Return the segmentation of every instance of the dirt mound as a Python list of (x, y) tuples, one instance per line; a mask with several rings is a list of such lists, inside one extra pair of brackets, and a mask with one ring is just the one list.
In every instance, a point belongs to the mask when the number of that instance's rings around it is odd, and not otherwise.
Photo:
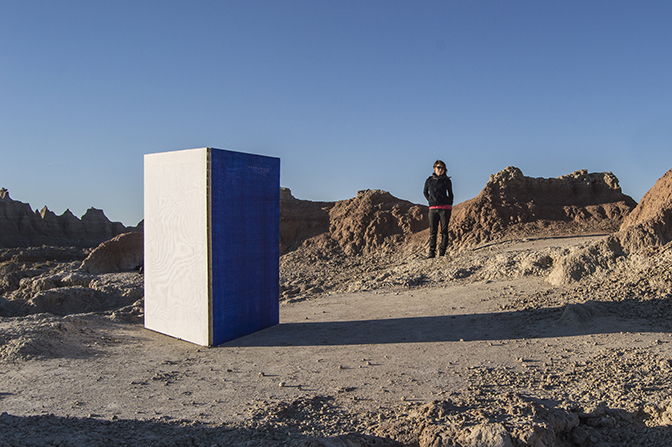
[(391, 248), (404, 241), (413, 234), (425, 229), (428, 225), (427, 212), (427, 207), (396, 198), (387, 192), (379, 190), (365, 190), (358, 192), (356, 197), (351, 199), (337, 202), (330, 212), (330, 238), (339, 245), (346, 254), (351, 255), (366, 253), (383, 248)]
[(83, 262), (81, 268), (86, 271), (92, 274), (97, 274), (118, 272), (138, 269), (143, 263), (144, 245), (143, 247), (144, 237), (143, 233), (132, 232), (122, 234), (102, 243), (92, 251), (89, 255)]
[(130, 305), (144, 296), (143, 277), (136, 272), (96, 275), (92, 275), (76, 271), (70, 271), (68, 267), (58, 269), (59, 271), (44, 270), (41, 266), (34, 266), (34, 269), (26, 268), (22, 271), (23, 276), (16, 286), (7, 288), (4, 296), (0, 296), (0, 317), (11, 317), (42, 313), (49, 313), (62, 316), (72, 314), (110, 310)]
[(617, 178), (611, 172), (593, 173), (582, 170), (556, 178), (534, 178), (524, 176), (520, 169), (511, 166), (491, 176), (485, 187), (478, 196), (454, 207), (449, 233), (453, 246), (474, 246), (484, 242), (495, 241), (511, 237), (574, 235), (617, 231), (623, 220), (637, 204), (634, 200), (621, 192)]
[(368, 254), (379, 249), (391, 248), (408, 240), (410, 236), (427, 228), (427, 207), (396, 198), (387, 192), (379, 190), (360, 190), (354, 198), (336, 202), (313, 202), (294, 199), (286, 188), (281, 194), (280, 209), (280, 225), (281, 255), (291, 251), (303, 245), (331, 251), (341, 251), (348, 255)]
[(281, 188), (280, 195), (280, 254), (281, 256), (290, 251), (294, 250), (303, 244), (306, 240), (318, 235), (328, 232), (330, 223), (329, 212), (336, 202), (316, 202), (305, 200), (301, 200), (294, 198), (288, 188)]
[(672, 241), (672, 169), (669, 169), (644, 196), (639, 204), (623, 222), (619, 232), (615, 235), (619, 240), (625, 252), (631, 252), (637, 251), (645, 247), (660, 246)]
[[(94, 331), (86, 330), (86, 325), (80, 318), (74, 317), (61, 318), (49, 315), (33, 316), (23, 318), (15, 325), (4, 328), (0, 334), (0, 361), (16, 363), (38, 358), (42, 359), (63, 357), (82, 358), (92, 354), (94, 350), (87, 346), (86, 342), (94, 343), (98, 341), (90, 334)], [(85, 340), (80, 339), (83, 335)]]
[(624, 220), (621, 226), (621, 230), (652, 220), (669, 223), (672, 215), (672, 168), (665, 173), (643, 197), (638, 205)]
[[(3, 403), (7, 412), (0, 415), (0, 439), (9, 445), (41, 444), (224, 445), (321, 447), (408, 446), (626, 445), (656, 446), (671, 445), (672, 402), (668, 385), (672, 364), (669, 316), (672, 308), (672, 242), (649, 256), (632, 255), (603, 276), (596, 275), (572, 288), (537, 287), (542, 281), (497, 281), (504, 278), (542, 275), (574, 246), (567, 239), (593, 240), (597, 237), (495, 243), (431, 260), (407, 257), (386, 270), (368, 261), (385, 257), (341, 255), (361, 270), (343, 273), (343, 285), (383, 292), (349, 297), (345, 295), (303, 306), (286, 306), (283, 332), (256, 335), (256, 340), (205, 350), (142, 329), (141, 300), (125, 311), (57, 317), (46, 313), (7, 319), (0, 302), (0, 361), (5, 369)], [(77, 269), (81, 261), (43, 270), (34, 264), (10, 298), (51, 297), (90, 290), (109, 292), (134, 289), (141, 296), (141, 277), (136, 273), (94, 276)], [(312, 258), (300, 275), (326, 275), (339, 258)], [(392, 293), (402, 279), (413, 288), (437, 288), (409, 293)], [(118, 325), (128, 317), (135, 317), (135, 325)], [(480, 282), (467, 288), (468, 280)]]
[(11, 248), (0, 249), (0, 263), (5, 263), (9, 261), (14, 263), (37, 262), (62, 262), (81, 261), (86, 258), (90, 252), (90, 248), (68, 247), (39, 246), (41, 247)]
[(623, 221), (619, 231), (610, 235), (602, 240), (593, 243), (588, 246), (572, 252), (555, 264), (553, 270), (550, 274), (548, 280), (555, 285), (567, 284), (578, 281), (587, 276), (614, 269), (619, 261), (640, 262), (634, 254), (638, 254), (645, 257), (652, 255), (659, 249), (672, 241), (672, 170), (669, 170), (644, 196), (638, 206)]

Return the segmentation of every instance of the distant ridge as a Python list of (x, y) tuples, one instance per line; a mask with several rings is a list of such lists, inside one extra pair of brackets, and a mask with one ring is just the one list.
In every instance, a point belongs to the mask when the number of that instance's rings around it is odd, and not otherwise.
[[(556, 178), (535, 178), (524, 176), (520, 169), (510, 166), (492, 176), (478, 196), (454, 206), (450, 226), (450, 248), (459, 249), (509, 238), (576, 235), (580, 234), (611, 233), (617, 230), (637, 204), (632, 198), (622, 193), (618, 180), (612, 172), (592, 173), (582, 170)], [(428, 234), (427, 207), (394, 197), (389, 192), (378, 190), (361, 190), (354, 198), (333, 202), (315, 202), (293, 198), (290, 189), (282, 188), (280, 192), (280, 255), (307, 248), (352, 256), (399, 249), (415, 250), (426, 242)], [(34, 212), (29, 205), (12, 199), (3, 187), (0, 191), (0, 248), (31, 247), (44, 245), (57, 246), (93, 247), (120, 234), (132, 231), (142, 231), (142, 227), (125, 227), (121, 222), (110, 222), (101, 210), (91, 208), (79, 219), (68, 210), (59, 216), (45, 208)]]
[(67, 209), (60, 217), (51, 211), (45, 206), (39, 211), (33, 211), (29, 204), (11, 199), (7, 189), (3, 188), (0, 191), (0, 248), (9, 248), (32, 247), (45, 245), (56, 246), (93, 247), (117, 235), (131, 231), (139, 231), (134, 227), (125, 227), (121, 222), (111, 222), (101, 209), (89, 208), (80, 220)]

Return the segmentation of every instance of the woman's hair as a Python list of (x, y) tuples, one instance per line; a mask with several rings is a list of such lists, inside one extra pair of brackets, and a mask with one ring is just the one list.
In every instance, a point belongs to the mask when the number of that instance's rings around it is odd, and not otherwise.
[(441, 160), (436, 160), (433, 165), (433, 168), (440, 167), (442, 167), (445, 171), (446, 167), (445, 163)]

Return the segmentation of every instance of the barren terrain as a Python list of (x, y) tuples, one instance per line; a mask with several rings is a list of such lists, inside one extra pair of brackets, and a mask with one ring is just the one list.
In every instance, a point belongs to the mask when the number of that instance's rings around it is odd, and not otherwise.
[[(0, 320), (3, 339), (0, 438), (7, 445), (362, 445), (518, 445), (668, 445), (672, 440), (669, 380), (672, 369), (672, 338), (669, 317), (671, 249), (667, 245), (646, 258), (624, 261), (621, 269), (569, 286), (551, 286), (542, 272), (528, 269), (534, 260), (578, 249), (603, 236), (509, 241), (432, 260), (413, 254), (395, 268), (410, 278), (422, 273), (429, 279), (412, 285), (384, 283), (365, 291), (318, 294), (281, 305), (281, 324), (215, 348), (204, 348), (142, 329), (139, 304), (119, 310), (57, 316), (42, 313)], [(131, 289), (142, 279), (139, 273), (107, 274), (107, 282)]]
[[(121, 235), (94, 250), (67, 246), (0, 249), (0, 420), (0, 446), (85, 445), (194, 446), (499, 446), (672, 446), (672, 224), (672, 170), (659, 180), (632, 212), (629, 198), (621, 195), (615, 177), (578, 172), (555, 181), (526, 178), (512, 167), (493, 176), (479, 197), (455, 209), (451, 249), (446, 257), (425, 259), (426, 221), (423, 208), (378, 191), (361, 191), (356, 198), (334, 204), (300, 201), (288, 196), (281, 205), (280, 324), (217, 347), (205, 348), (143, 329), (143, 270), (134, 270), (141, 248), (139, 235)], [(512, 199), (528, 188), (529, 207)], [(542, 192), (566, 191), (564, 200), (549, 199)], [(476, 235), (464, 232), (470, 224)]]

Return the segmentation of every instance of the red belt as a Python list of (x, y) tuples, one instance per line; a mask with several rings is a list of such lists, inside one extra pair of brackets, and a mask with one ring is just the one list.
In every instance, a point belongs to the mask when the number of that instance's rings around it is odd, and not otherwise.
[(452, 208), (452, 206), (450, 205), (436, 205), (434, 206), (430, 206), (429, 209), (436, 209), (451, 210)]

